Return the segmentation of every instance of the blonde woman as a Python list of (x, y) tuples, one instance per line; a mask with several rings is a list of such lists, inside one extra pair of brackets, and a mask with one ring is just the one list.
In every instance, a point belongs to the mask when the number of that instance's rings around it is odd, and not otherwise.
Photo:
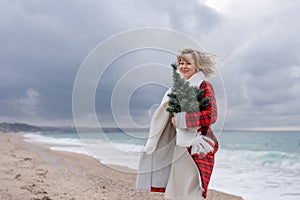
[[(217, 107), (215, 95), (213, 87), (209, 82), (203, 79), (214, 74), (214, 70), (215, 60), (212, 54), (201, 52), (194, 49), (186, 48), (179, 51), (177, 57), (177, 61), (179, 66), (178, 71), (185, 80), (189, 81), (190, 85), (196, 86), (204, 92), (203, 98), (208, 96), (209, 100), (209, 105), (203, 110), (189, 113), (183, 112), (178, 113), (172, 118), (166, 110), (168, 103), (168, 99), (167, 95), (170, 91), (170, 88), (164, 96), (160, 105), (155, 112), (151, 120), (149, 136), (142, 153), (139, 166), (137, 178), (137, 188), (154, 192), (160, 192), (165, 193), (165, 198), (170, 199), (178, 199), (182, 200), (189, 199), (193, 200), (198, 199), (205, 199), (207, 195), (208, 186), (214, 165), (214, 156), (218, 148), (218, 142), (211, 128), (211, 124), (215, 123), (217, 119)], [(184, 135), (179, 130), (195, 130)]]

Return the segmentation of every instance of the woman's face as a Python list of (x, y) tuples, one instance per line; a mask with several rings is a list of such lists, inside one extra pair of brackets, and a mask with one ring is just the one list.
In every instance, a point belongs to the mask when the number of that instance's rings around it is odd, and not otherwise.
[(197, 72), (197, 71), (193, 64), (187, 61), (188, 60), (180, 59), (179, 64), (179, 70), (180, 74), (184, 77), (185, 80), (188, 80), (191, 76)]

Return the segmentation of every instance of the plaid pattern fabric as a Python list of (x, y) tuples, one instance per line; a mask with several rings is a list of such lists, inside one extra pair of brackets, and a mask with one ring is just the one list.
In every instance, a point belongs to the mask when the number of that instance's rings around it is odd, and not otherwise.
[[(206, 109), (198, 112), (186, 113), (186, 123), (187, 127), (191, 128), (192, 127), (202, 127), (202, 129), (208, 129), (209, 126), (217, 120), (217, 107), (215, 95), (214, 90), (212, 86), (209, 82), (203, 81), (200, 86), (200, 90), (204, 90), (204, 96), (202, 97), (208, 97), (210, 100), (210, 102)], [(202, 134), (204, 134), (204, 130), (198, 132), (202, 132)]]
[(151, 192), (157, 192), (164, 193), (166, 188), (163, 188), (151, 187)]
[[(206, 109), (198, 112), (186, 113), (186, 123), (187, 127), (199, 127), (198, 132), (209, 137), (215, 141), (214, 152), (209, 152), (208, 154), (198, 155), (200, 154), (191, 155), (200, 173), (202, 184), (203, 192), (202, 197), (206, 198), (207, 193), (211, 175), (213, 170), (214, 164), (214, 156), (218, 148), (218, 144), (217, 140), (212, 131), (210, 125), (216, 122), (218, 113), (216, 99), (214, 90), (212, 86), (209, 82), (203, 81), (200, 86), (200, 90), (204, 90), (204, 97), (208, 97), (210, 100), (210, 102)], [(188, 148), (188, 151), (191, 152), (191, 148)]]
[[(214, 147), (214, 152), (209, 152), (208, 154), (204, 155), (200, 155), (198, 154), (192, 155), (192, 157), (200, 173), (201, 180), (202, 184), (203, 191), (202, 195), (205, 199), (206, 198), (208, 189), (208, 183), (209, 185), (211, 175), (213, 170), (214, 164), (214, 156), (216, 152), (218, 149), (218, 143), (216, 143)], [(188, 148), (189, 153), (191, 149), (192, 148)]]

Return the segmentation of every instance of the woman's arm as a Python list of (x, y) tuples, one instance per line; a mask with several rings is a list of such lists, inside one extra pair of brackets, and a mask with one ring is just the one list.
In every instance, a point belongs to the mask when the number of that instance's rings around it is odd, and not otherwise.
[(216, 122), (218, 113), (217, 109), (217, 105), (214, 90), (212, 86), (209, 82), (203, 81), (200, 86), (200, 90), (204, 90), (204, 97), (208, 97), (210, 100), (209, 104), (206, 108), (206, 109), (201, 111), (188, 113), (184, 112), (178, 113), (176, 115), (176, 124), (178, 128), (190, 128), (204, 126), (209, 126), (214, 123)]

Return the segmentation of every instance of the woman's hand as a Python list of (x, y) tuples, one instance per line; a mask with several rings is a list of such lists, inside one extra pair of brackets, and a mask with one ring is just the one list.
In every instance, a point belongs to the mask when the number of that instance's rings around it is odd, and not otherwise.
[(175, 116), (171, 118), (171, 121), (175, 129), (176, 127), (176, 121)]

